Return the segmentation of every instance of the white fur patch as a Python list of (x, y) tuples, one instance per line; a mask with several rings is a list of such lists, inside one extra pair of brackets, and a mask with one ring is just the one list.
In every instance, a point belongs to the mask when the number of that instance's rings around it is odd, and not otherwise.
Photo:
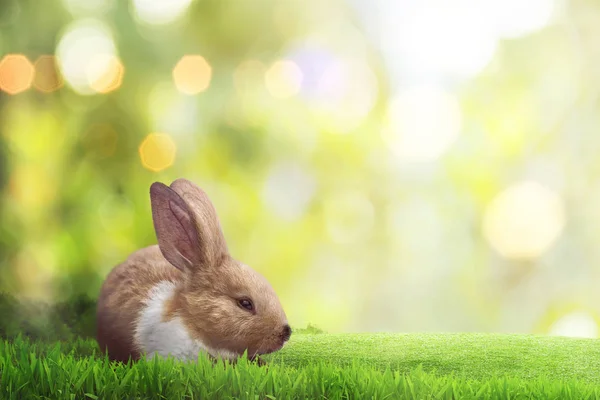
[(172, 356), (184, 360), (197, 360), (199, 353), (204, 352), (208, 353), (215, 357), (234, 359), (238, 355), (226, 350), (216, 350), (208, 347), (198, 340), (191, 337), (178, 315), (167, 321), (162, 320), (165, 305), (167, 301), (172, 298), (176, 287), (174, 283), (167, 281), (163, 281), (155, 286), (150, 290), (148, 298), (136, 324), (135, 339), (142, 351), (146, 352), (148, 360), (157, 354), (164, 357)]

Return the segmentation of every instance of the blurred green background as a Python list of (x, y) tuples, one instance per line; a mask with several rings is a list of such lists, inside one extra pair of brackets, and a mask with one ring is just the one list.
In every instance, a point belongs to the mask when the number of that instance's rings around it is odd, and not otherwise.
[(95, 298), (107, 273), (136, 249), (156, 243), (149, 203), (149, 184), (186, 177), (205, 189), (215, 204), (233, 256), (264, 274), (278, 293), (293, 326), (315, 324), (331, 332), (376, 331), (464, 331), (537, 333), (597, 337), (600, 306), (600, 125), (599, 114), (600, 2), (589, 0), (455, 0), (395, 1), (375, 0), (278, 0), (0, 0), (0, 290), (25, 298), (57, 303), (79, 293)]

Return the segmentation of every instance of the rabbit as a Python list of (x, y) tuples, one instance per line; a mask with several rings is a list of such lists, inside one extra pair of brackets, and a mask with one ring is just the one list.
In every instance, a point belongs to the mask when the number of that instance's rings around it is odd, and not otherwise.
[(97, 308), (97, 340), (103, 352), (107, 353), (110, 360), (125, 362), (145, 357), (149, 359), (157, 355), (184, 360), (196, 360), (201, 352), (213, 359), (235, 360), (247, 350), (248, 357), (264, 365), (258, 356), (277, 351), (283, 347), (290, 338), (292, 331), (279, 299), (269, 282), (252, 268), (231, 257), (214, 207), (205, 192), (189, 180), (177, 179), (169, 186), (159, 182), (154, 183), (149, 187), (153, 222), (158, 244), (137, 250), (109, 273), (101, 287)]

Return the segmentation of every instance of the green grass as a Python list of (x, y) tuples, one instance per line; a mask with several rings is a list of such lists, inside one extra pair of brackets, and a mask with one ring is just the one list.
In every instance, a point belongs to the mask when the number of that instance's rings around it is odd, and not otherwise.
[(289, 398), (328, 399), (406, 398), (423, 399), (600, 399), (600, 341), (518, 335), (455, 334), (346, 334), (334, 335), (310, 331), (313, 333), (296, 333), (288, 346), (277, 354), (265, 358), (270, 364), (265, 368), (243, 361), (234, 366), (222, 363), (216, 366), (201, 356), (197, 363), (185, 363), (169, 359), (137, 362), (130, 365), (114, 364), (101, 357), (94, 342), (82, 340), (52, 344), (34, 343), (18, 339), (13, 342), (0, 341), (0, 398), (20, 399), (35, 398), (164, 399), (194, 398), (285, 399)]
[(297, 335), (290, 346), (270, 358), (276, 362), (282, 359), (289, 365), (300, 367), (321, 359), (327, 359), (339, 366), (347, 366), (354, 360), (381, 370), (387, 367), (404, 372), (409, 372), (421, 364), (426, 371), (446, 374), (454, 372), (473, 379), (485, 379), (503, 374), (522, 379), (541, 377), (576, 379), (587, 382), (600, 385), (600, 340), (524, 335), (476, 334), (327, 334), (323, 335)]

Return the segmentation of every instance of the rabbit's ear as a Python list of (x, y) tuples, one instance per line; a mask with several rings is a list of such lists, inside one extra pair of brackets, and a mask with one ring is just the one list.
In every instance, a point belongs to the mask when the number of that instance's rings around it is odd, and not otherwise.
[(190, 181), (185, 179), (177, 179), (169, 186), (183, 198), (188, 205), (194, 217), (199, 235), (200, 241), (199, 253), (204, 264), (210, 266), (217, 266), (224, 255), (228, 255), (228, 249), (226, 243), (215, 208), (205, 192), (196, 185)]
[(192, 269), (202, 261), (198, 250), (200, 245), (199, 236), (193, 216), (186, 203), (177, 193), (167, 186), (159, 182), (151, 184), (150, 192), (153, 221), (160, 250), (165, 258), (174, 266), (181, 270)]

